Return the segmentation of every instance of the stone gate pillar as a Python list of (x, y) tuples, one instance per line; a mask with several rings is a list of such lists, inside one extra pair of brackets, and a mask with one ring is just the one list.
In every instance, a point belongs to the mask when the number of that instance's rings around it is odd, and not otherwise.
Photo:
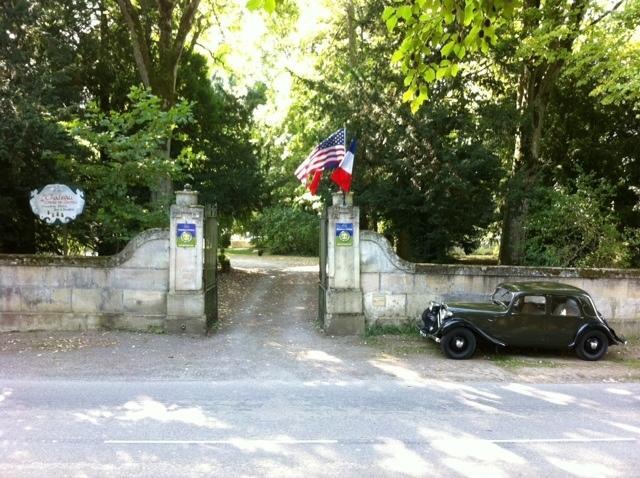
[(351, 335), (364, 333), (365, 323), (363, 308), (363, 296), (360, 285), (359, 208), (353, 205), (353, 194), (349, 193), (343, 198), (342, 193), (334, 193), (332, 204), (327, 211), (328, 224), (327, 231), (327, 272), (326, 311), (324, 321), (325, 332), (331, 335)]
[(202, 334), (206, 333), (206, 323), (203, 278), (203, 247), (204, 207), (198, 204), (198, 192), (192, 191), (190, 185), (185, 185), (185, 190), (176, 192), (176, 204), (172, 205), (170, 211), (170, 254), (169, 277), (169, 291), (167, 297), (167, 316), (165, 324), (165, 330), (170, 333), (178, 333), (182, 332)]

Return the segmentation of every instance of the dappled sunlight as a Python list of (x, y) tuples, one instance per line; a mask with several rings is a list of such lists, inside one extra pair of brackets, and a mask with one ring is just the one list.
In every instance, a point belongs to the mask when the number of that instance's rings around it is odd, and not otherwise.
[(19, 461), (31, 461), (32, 457), (32, 455), (29, 451), (23, 450), (17, 450), (9, 455), (8, 457), (10, 460)]
[(275, 348), (280, 349), (284, 348), (284, 345), (274, 341), (269, 341), (264, 344), (265, 346), (269, 346)]
[(554, 466), (571, 476), (588, 478), (586, 477), (601, 478), (614, 477), (619, 476), (619, 471), (609, 465), (604, 465), (594, 460), (589, 461), (581, 460), (573, 460), (564, 458), (550, 457), (546, 460)]
[(139, 461), (135, 458), (129, 453), (125, 451), (121, 450), (116, 450), (115, 455), (118, 461), (118, 462), (123, 463), (130, 464), (134, 464)]
[(228, 429), (230, 426), (212, 417), (206, 415), (201, 407), (180, 407), (176, 405), (168, 405), (146, 396), (142, 396), (128, 402), (121, 406), (111, 410), (106, 408), (96, 409), (81, 413), (75, 413), (74, 416), (80, 421), (85, 421), (99, 426), (101, 420), (115, 419), (121, 421), (130, 421), (135, 422), (145, 420), (154, 420), (163, 423), (174, 422), (211, 429)]
[[(526, 465), (527, 461), (519, 455), (500, 446), (492, 441), (480, 439), (464, 433), (456, 434), (449, 433), (438, 430), (422, 429), (418, 432), (427, 440), (431, 448), (436, 451), (444, 465), (465, 477), (506, 477), (511, 475), (502, 472), (506, 468)], [(447, 475), (447, 472), (439, 474)]]
[(319, 270), (319, 266), (317, 265), (306, 265), (308, 266), (303, 266), (287, 267), (282, 269), (283, 271), (288, 272), (318, 272)]
[(623, 389), (617, 388), (609, 388), (605, 391), (611, 394), (618, 395), (630, 396), (634, 394), (631, 391)]
[(521, 465), (526, 464), (526, 460), (515, 453), (504, 448), (490, 441), (472, 437), (468, 435), (455, 436), (448, 434), (443, 434), (430, 440), (430, 445), (435, 449), (449, 457), (459, 459), (470, 460), (480, 464), (502, 464)]
[(319, 350), (308, 350), (297, 353), (297, 359), (301, 361), (313, 361), (335, 363), (342, 363), (342, 360), (323, 351)]
[(496, 403), (503, 401), (501, 396), (464, 383), (453, 382), (437, 381), (434, 385), (447, 391), (460, 392), (471, 396), (484, 399)]
[(433, 385), (450, 392), (455, 392), (454, 396), (456, 400), (464, 405), (482, 412), (491, 413), (503, 413), (497, 406), (502, 403), (501, 397), (495, 394), (480, 389), (476, 387), (460, 383), (448, 382), (438, 382)]
[(100, 420), (108, 420), (112, 418), (114, 414), (112, 412), (105, 409), (95, 409), (85, 412), (77, 412), (72, 415), (79, 421), (84, 422), (88, 422), (94, 425), (100, 425)]
[(625, 423), (621, 423), (613, 421), (607, 421), (604, 423), (607, 423), (612, 426), (628, 432), (634, 433), (640, 435), (640, 427), (635, 426)]
[(582, 408), (583, 408), (591, 410), (596, 410), (602, 407), (602, 404), (598, 402), (591, 400), (585, 399), (581, 399), (579, 403), (577, 404)]
[(6, 388), (3, 388), (1, 393), (0, 394), (0, 405), (8, 398), (13, 394), (13, 389), (4, 387)]
[(507, 478), (513, 475), (511, 473), (505, 472), (495, 465), (483, 464), (479, 464), (474, 462), (470, 462), (466, 459), (447, 458), (442, 460), (442, 463), (462, 476), (472, 478), (489, 478)]
[(383, 443), (378, 445), (374, 445), (374, 449), (383, 457), (379, 459), (378, 465), (383, 469), (398, 475), (417, 477), (432, 475), (437, 475), (432, 465), (421, 457), (418, 453), (408, 448), (405, 443), (399, 440), (388, 438), (382, 438)]
[(427, 387), (430, 381), (426, 379), (416, 372), (404, 366), (391, 363), (391, 360), (385, 361), (374, 359), (368, 361), (369, 364), (385, 373), (394, 377), (408, 386), (417, 387)]
[(532, 386), (513, 383), (501, 388), (516, 393), (545, 401), (553, 404), (566, 406), (577, 402), (576, 398), (572, 396), (556, 392), (551, 392), (538, 389)]
[(464, 405), (482, 412), (491, 413), (502, 413), (499, 409), (493, 406), (482, 403), (475, 401), (479, 397), (465, 397), (463, 393), (461, 396), (456, 397), (458, 401)]

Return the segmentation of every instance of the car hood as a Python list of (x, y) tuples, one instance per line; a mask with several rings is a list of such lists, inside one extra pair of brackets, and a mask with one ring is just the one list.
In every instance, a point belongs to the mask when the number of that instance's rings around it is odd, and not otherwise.
[(453, 313), (475, 312), (498, 313), (502, 313), (506, 311), (506, 308), (500, 305), (495, 304), (491, 303), (447, 303), (447, 309)]

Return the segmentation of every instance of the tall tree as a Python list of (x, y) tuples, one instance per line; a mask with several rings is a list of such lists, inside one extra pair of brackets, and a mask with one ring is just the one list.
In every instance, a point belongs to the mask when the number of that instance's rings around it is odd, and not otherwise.
[[(205, 25), (205, 17), (197, 11), (201, 0), (141, 0), (135, 4), (130, 0), (117, 0), (119, 6), (130, 33), (131, 43), (137, 69), (144, 86), (150, 88), (152, 92), (162, 99), (164, 108), (169, 109), (176, 103), (176, 81), (181, 58), (188, 40), (191, 49), (196, 42)], [(171, 178), (167, 177), (160, 182), (155, 192), (158, 202), (167, 201), (171, 196), (173, 187)], [(169, 158), (171, 149), (171, 136), (167, 141), (165, 154)]]
[(541, 2), (537, 0), (526, 0), (522, 16), (522, 29), (517, 36), (524, 46), (521, 51), (526, 52), (520, 65), (516, 103), (521, 118), (516, 136), (515, 148), (510, 171), (511, 177), (503, 207), (502, 238), (500, 248), (500, 264), (522, 264), (526, 239), (525, 232), (529, 206), (527, 196), (521, 192), (531, 190), (535, 184), (537, 171), (540, 165), (540, 155), (545, 116), (553, 89), (563, 68), (571, 54), (572, 47), (581, 30), (581, 26), (589, 5), (587, 0), (572, 2)]
[(419, 261), (444, 261), (454, 246), (472, 249), (482, 231), (494, 218), (495, 205), (493, 197), (501, 176), (499, 159), (485, 146), (485, 137), (474, 112), (482, 98), (458, 83), (451, 88), (436, 88), (434, 101), (413, 116), (402, 100), (403, 78), (390, 70), (386, 59), (394, 48), (378, 19), (384, 7), (381, 1), (355, 1), (347, 3), (345, 10), (333, 12), (335, 23), (313, 42), (313, 49), (318, 52), (317, 74), (312, 78), (299, 78), (294, 91), (295, 101), (285, 127), (286, 148), (283, 156), (291, 155), (287, 175), (295, 185), (291, 171), (317, 141), (345, 122), (348, 132), (358, 139), (353, 189), (361, 206), (363, 227), (381, 232), (391, 239), (404, 259)]
[[(433, 2), (413, 0), (396, 7), (388, 7), (383, 15), (389, 29), (393, 30), (400, 26), (404, 39), (391, 59), (401, 65), (407, 87), (405, 97), (415, 111), (428, 97), (429, 85), (440, 79), (456, 76), (462, 66), (477, 60), (479, 55), (488, 56), (491, 46), (503, 44), (499, 40), (504, 38), (513, 42), (509, 67), (517, 72), (517, 93), (514, 99), (520, 115), (520, 119), (509, 169), (511, 176), (504, 201), (500, 261), (506, 264), (520, 264), (526, 237), (524, 233), (528, 212), (526, 192), (532, 189), (540, 163), (541, 140), (544, 132), (544, 121), (551, 93), (562, 71), (571, 60), (577, 42), (588, 42), (591, 38), (588, 31), (623, 6), (637, 10), (637, 0), (618, 1), (608, 10), (602, 10), (599, 3), (593, 0), (560, 1), (548, 2), (537, 0), (496, 0), (489, 2), (478, 0), (448, 0)], [(600, 48), (599, 57), (608, 53)]]
[(0, 251), (29, 253), (58, 250), (56, 227), (41, 226), (29, 207), (29, 193), (53, 181), (67, 181), (69, 177), (56, 161), (57, 156), (74, 154), (76, 150), (73, 140), (57, 125), (57, 120), (66, 114), (68, 109), (84, 100), (84, 91), (82, 87), (83, 69), (79, 47), (92, 33), (85, 23), (91, 13), (90, 2), (44, 0), (37, 2), (25, 0), (8, 0), (0, 3), (0, 119), (0, 178)]

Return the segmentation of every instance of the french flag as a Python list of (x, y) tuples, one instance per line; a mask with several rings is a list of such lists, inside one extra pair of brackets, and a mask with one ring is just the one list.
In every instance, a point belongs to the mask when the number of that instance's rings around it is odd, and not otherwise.
[(354, 157), (356, 148), (356, 140), (354, 139), (350, 142), (350, 146), (344, 157), (337, 168), (335, 169), (330, 178), (336, 184), (345, 192), (349, 192), (351, 186), (352, 178)]

